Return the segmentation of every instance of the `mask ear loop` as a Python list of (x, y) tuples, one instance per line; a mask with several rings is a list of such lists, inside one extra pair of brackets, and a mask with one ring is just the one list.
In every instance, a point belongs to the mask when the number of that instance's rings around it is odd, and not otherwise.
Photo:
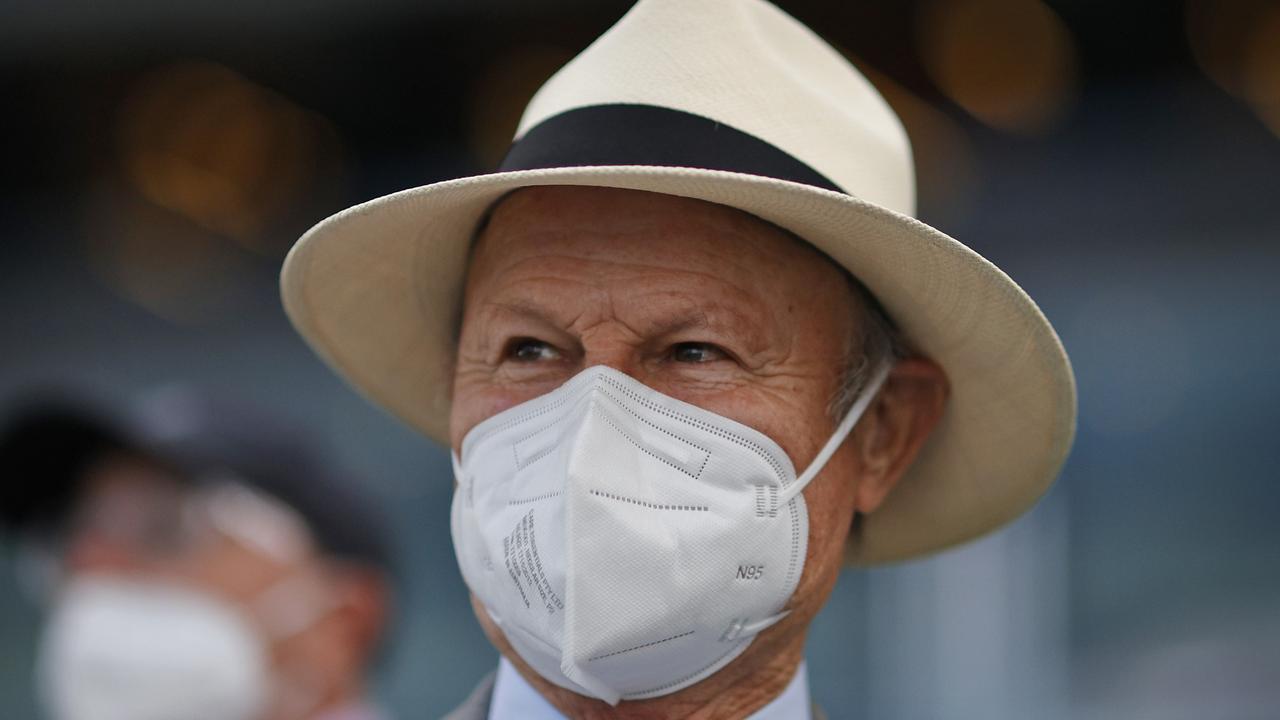
[[(807, 468), (795, 481), (779, 494), (778, 505), (783, 506), (800, 494), (803, 490), (823, 468), (850, 433), (881, 389), (894, 365), (890, 359), (877, 367), (856, 401), (841, 421), (832, 435)], [(730, 641), (753, 636), (773, 625), (788, 615), (790, 611), (784, 610), (772, 616), (750, 623), (736, 621), (726, 631), (720, 640)]]
[(841, 421), (832, 435), (807, 468), (791, 485), (779, 493), (778, 506), (784, 505), (800, 494), (803, 490), (825, 466), (847, 437), (880, 391), (894, 365), (891, 359), (877, 367), (859, 397)]

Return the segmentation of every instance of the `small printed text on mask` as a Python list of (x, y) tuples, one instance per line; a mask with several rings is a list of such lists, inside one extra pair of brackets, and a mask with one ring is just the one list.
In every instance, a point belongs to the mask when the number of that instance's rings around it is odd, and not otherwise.
[(518, 590), (526, 607), (530, 607), (529, 593), (525, 587), (531, 587), (536, 593), (549, 614), (553, 614), (564, 607), (561, 599), (553, 591), (547, 578), (536, 546), (535, 537), (534, 510), (530, 510), (519, 522), (511, 533), (503, 541), (504, 562), (507, 570)]

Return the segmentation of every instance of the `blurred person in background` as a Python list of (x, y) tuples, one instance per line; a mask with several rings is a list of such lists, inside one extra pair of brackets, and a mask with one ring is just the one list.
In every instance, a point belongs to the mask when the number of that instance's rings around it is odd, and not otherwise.
[(303, 336), (357, 387), (453, 450), (456, 483), (452, 519), (455, 552), (481, 625), (502, 656), (499, 667), (451, 717), (466, 720), (585, 718), (813, 718), (803, 659), (805, 635), (846, 560), (866, 566), (932, 553), (991, 531), (1027, 510), (1055, 478), (1074, 436), (1075, 398), (1072, 372), (1057, 335), (1031, 299), (1014, 282), (964, 245), (913, 219), (915, 187), (909, 142), (897, 117), (856, 69), (812, 32), (763, 0), (641, 0), (622, 20), (548, 81), (532, 99), (499, 172), (411, 189), (334, 216), (313, 228), (293, 249), (282, 272), (285, 307)]
[(30, 404), (14, 413), (0, 432), (4, 525), (18, 540), (21, 580), (49, 605), (36, 670), (40, 696), (52, 720), (370, 720), (386, 718), (369, 702), (367, 680), (392, 610), (392, 569), (380, 514), (352, 482), (326, 465), (306, 443), (276, 420), (231, 401), (176, 387), (154, 394), (123, 417), (108, 417), (74, 403), (51, 401)]

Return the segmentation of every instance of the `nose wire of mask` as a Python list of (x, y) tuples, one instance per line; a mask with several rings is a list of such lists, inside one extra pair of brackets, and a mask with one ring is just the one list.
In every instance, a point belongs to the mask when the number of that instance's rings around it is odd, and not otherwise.
[(856, 403), (803, 474), (798, 477), (784, 450), (768, 436), (730, 419), (663, 394), (610, 367), (587, 368), (554, 391), (493, 416), (470, 430), (453, 462), (456, 481), (450, 526), (463, 578), (520, 657), (550, 683), (615, 704), (622, 699), (645, 699), (673, 693), (713, 674), (742, 653), (758, 633), (781, 619), (802, 573), (808, 538), (808, 516), (801, 489), (816, 476), (851, 430), (885, 380), (889, 368), (878, 368)]
[(872, 401), (877, 397), (893, 366), (892, 362), (884, 362), (875, 369), (853, 405), (843, 418), (832, 435), (811, 462), (807, 469), (787, 488), (780, 493), (779, 503), (784, 504), (800, 494), (809, 483), (815, 478), (853, 430)]

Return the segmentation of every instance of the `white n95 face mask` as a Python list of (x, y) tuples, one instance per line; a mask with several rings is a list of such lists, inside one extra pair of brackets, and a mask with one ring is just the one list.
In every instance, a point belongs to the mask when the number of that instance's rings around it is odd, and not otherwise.
[(38, 672), (43, 702), (54, 720), (258, 720), (272, 701), (290, 717), (303, 717), (319, 698), (269, 663), (269, 643), (288, 638), (306, 629), (331, 611), (335, 604), (303, 576), (289, 576), (270, 587), (245, 608), (206, 593), (168, 582), (101, 575), (75, 576), (64, 588), (43, 633)]
[(801, 492), (841, 444), (887, 377), (889, 367), (881, 367), (808, 469), (798, 477), (789, 456), (767, 436), (730, 419), (667, 396), (609, 367), (587, 368), (554, 391), (493, 416), (469, 431), (454, 462), (457, 484), (452, 506), (452, 539), (464, 579), (519, 655), (540, 675), (558, 686), (611, 703), (670, 694), (708, 677), (742, 653), (757, 633), (779, 621), (802, 573), (808, 538), (807, 512)]
[(72, 580), (61, 594), (44, 634), (38, 670), (42, 694), (52, 717), (62, 720), (256, 720), (267, 702), (269, 673), (264, 644), (237, 608), (195, 591), (160, 583), (92, 576)]

